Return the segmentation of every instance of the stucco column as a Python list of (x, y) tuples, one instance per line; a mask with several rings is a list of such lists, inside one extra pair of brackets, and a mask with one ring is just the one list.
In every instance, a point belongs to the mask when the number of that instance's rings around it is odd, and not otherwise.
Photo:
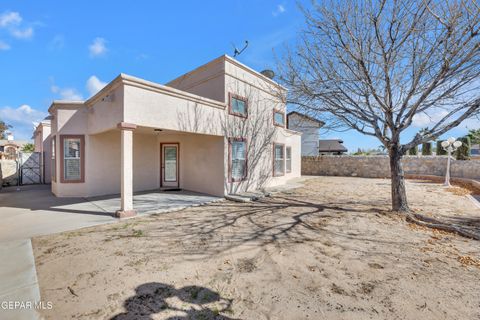
[(136, 215), (136, 212), (133, 207), (133, 131), (136, 129), (136, 125), (122, 122), (116, 126), (121, 130), (121, 209), (116, 212), (116, 216), (120, 218), (129, 217)]

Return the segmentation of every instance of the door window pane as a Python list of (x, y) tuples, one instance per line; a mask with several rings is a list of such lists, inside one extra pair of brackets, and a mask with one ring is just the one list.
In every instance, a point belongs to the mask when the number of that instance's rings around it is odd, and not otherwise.
[(175, 146), (165, 146), (164, 149), (164, 181), (169, 182), (177, 181), (177, 147)]

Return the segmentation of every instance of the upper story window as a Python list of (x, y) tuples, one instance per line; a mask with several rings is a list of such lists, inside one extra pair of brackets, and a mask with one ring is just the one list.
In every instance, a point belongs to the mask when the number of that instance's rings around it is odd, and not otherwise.
[(233, 94), (229, 93), (229, 113), (233, 115), (244, 117), (246, 118), (248, 115), (248, 101), (246, 98)]
[(274, 110), (273, 113), (273, 119), (274, 125), (282, 127), (285, 127), (285, 114), (282, 112), (278, 110)]

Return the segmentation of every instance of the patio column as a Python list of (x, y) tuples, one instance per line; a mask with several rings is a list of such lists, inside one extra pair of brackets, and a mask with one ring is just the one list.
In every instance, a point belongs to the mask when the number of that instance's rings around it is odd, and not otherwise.
[(116, 217), (122, 218), (135, 216), (136, 212), (133, 207), (133, 132), (136, 128), (135, 124), (120, 122), (117, 126), (121, 131), (121, 209), (116, 212)]

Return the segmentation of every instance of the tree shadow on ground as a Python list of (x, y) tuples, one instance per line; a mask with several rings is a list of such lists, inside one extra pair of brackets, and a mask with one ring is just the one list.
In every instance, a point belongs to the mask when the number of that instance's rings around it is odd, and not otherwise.
[[(136, 227), (143, 229), (145, 238), (152, 239), (148, 242), (156, 245), (143, 248), (133, 248), (132, 253), (143, 254), (147, 251), (156, 255), (187, 255), (189, 260), (202, 259), (206, 256), (214, 256), (239, 247), (243, 250), (247, 250), (252, 247), (258, 248), (272, 244), (289, 246), (295, 244), (316, 241), (335, 231), (335, 237), (354, 238), (366, 241), (381, 241), (369, 232), (349, 234), (349, 230), (343, 230), (334, 231), (325, 229), (330, 221), (363, 215), (385, 215), (389, 212), (369, 201), (360, 203), (356, 202), (347, 203), (310, 201), (300, 196), (279, 194), (272, 197), (264, 198), (258, 201), (249, 203), (235, 203), (231, 202), (213, 203), (202, 207), (192, 208), (187, 211), (156, 215), (150, 217), (155, 223), (147, 223)], [(121, 233), (108, 240), (121, 238)]]
[[(170, 285), (157, 282), (151, 282), (140, 285), (136, 289), (136, 294), (124, 301), (124, 305), (126, 312), (113, 316), (110, 320), (122, 320), (153, 319), (152, 316), (158, 314), (168, 316), (167, 320), (182, 319), (200, 319), (205, 320), (209, 319), (216, 320), (235, 320), (231, 318), (221, 315), (221, 313), (229, 312), (231, 307), (232, 301), (221, 297), (219, 293), (204, 287), (196, 286), (187, 286), (177, 289)], [(181, 303), (168, 302), (167, 299), (178, 299)], [(181, 307), (176, 306), (181, 304)], [(178, 315), (171, 315), (173, 313)]]

